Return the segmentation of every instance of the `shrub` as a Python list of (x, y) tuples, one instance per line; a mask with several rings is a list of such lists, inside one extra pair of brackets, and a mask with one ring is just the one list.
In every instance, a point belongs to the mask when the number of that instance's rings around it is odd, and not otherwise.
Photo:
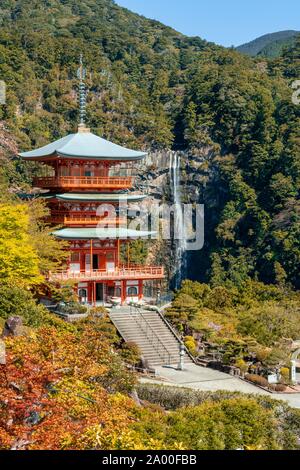
[[(76, 328), (78, 331), (82, 331), (86, 328), (89, 327), (98, 332), (98, 333), (102, 332), (101, 333), (110, 344), (119, 345), (120, 341), (121, 341), (119, 336), (115, 327), (111, 321), (109, 315), (105, 313), (106, 314), (94, 314), (96, 315), (91, 314), (86, 317), (82, 319), (78, 322), (76, 322)], [(91, 313), (92, 308), (90, 312)]]
[(120, 352), (121, 355), (127, 363), (132, 365), (136, 365), (140, 362), (141, 358), (141, 351), (139, 347), (136, 343), (132, 342), (127, 342), (123, 343), (122, 348)]
[(197, 350), (196, 343), (195, 339), (191, 336), (186, 336), (184, 342), (186, 347), (193, 356), (197, 355)]
[(234, 450), (238, 449), (253, 450), (275, 450), (296, 447), (295, 442), (296, 433), (290, 433), (292, 438), (285, 445), (285, 438), (288, 434), (283, 432), (273, 409), (266, 407), (256, 397), (242, 396), (224, 397), (217, 400), (210, 400), (203, 402), (197, 406), (189, 406), (168, 413), (164, 415), (160, 413), (150, 414), (148, 410), (143, 409), (138, 413), (142, 418), (135, 421), (132, 426), (145, 443), (155, 439), (163, 441), (164, 449), (221, 450)]
[(247, 380), (257, 385), (259, 385), (263, 387), (269, 387), (269, 384), (267, 379), (261, 376), (254, 374), (246, 374), (245, 376), (246, 380)]
[(88, 310), (89, 309), (85, 306), (77, 302), (71, 302), (67, 304), (58, 305), (60, 306), (58, 308), (61, 313), (70, 314), (68, 315), (82, 314), (86, 314)]
[(278, 392), (284, 392), (287, 388), (288, 387), (284, 384), (276, 384), (275, 387), (275, 391)]
[(244, 374), (248, 369), (248, 365), (244, 360), (240, 358), (240, 359), (237, 360), (235, 364), (235, 367), (239, 368), (242, 373)]
[(168, 444), (173, 444), (174, 442), (181, 442), (184, 449), (207, 450), (235, 450), (239, 448), (243, 449), (252, 448), (250, 449), (274, 450), (280, 448), (278, 428), (277, 427), (277, 421), (271, 411), (264, 408), (259, 404), (255, 398), (238, 397), (238, 398), (225, 399), (218, 402), (207, 402), (195, 407), (190, 407), (171, 413), (167, 415), (167, 423), (169, 428), (166, 433), (166, 439)]
[(280, 373), (282, 377), (285, 381), (289, 381), (290, 375), (290, 369), (286, 367), (284, 367), (280, 369)]
[(97, 307), (92, 307), (89, 311), (89, 315), (94, 316), (102, 316), (107, 314), (107, 309), (105, 307), (101, 306), (95, 306)]
[(11, 316), (20, 316), (23, 320), (25, 326), (34, 328), (47, 325), (48, 326), (53, 326), (58, 329), (67, 330), (71, 331), (75, 328), (58, 318), (55, 314), (50, 313), (43, 305), (37, 303), (30, 291), (19, 287), (2, 284), (0, 287), (0, 310), (1, 326)]
[(184, 407), (189, 406), (199, 405), (209, 400), (212, 401), (219, 401), (223, 399), (229, 399), (235, 397), (240, 396), (240, 392), (220, 391), (215, 392), (195, 390), (178, 387), (150, 384), (138, 384), (137, 388), (137, 392), (140, 399), (160, 406), (167, 410), (173, 410)]

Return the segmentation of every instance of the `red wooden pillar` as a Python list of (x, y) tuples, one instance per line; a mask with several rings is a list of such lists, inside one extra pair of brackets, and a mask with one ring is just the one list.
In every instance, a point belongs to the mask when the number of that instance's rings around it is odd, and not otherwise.
[(127, 294), (126, 289), (127, 291), (126, 286), (127, 288), (126, 284), (126, 280), (122, 280), (124, 281), (121, 281), (121, 303), (124, 304), (126, 300)]
[(121, 267), (120, 266), (120, 239), (118, 239), (117, 242), (117, 268)]
[(90, 270), (92, 273), (93, 269), (93, 241), (91, 238), (90, 243)]
[(93, 285), (93, 292), (94, 306), (96, 306), (96, 283), (94, 280)]
[(88, 302), (91, 303), (93, 302), (92, 295), (92, 284), (90, 281), (88, 284)]
[(81, 272), (85, 272), (85, 254), (82, 252), (80, 252), (80, 270)]
[(138, 285), (138, 297), (140, 301), (143, 297), (143, 280), (139, 280)]

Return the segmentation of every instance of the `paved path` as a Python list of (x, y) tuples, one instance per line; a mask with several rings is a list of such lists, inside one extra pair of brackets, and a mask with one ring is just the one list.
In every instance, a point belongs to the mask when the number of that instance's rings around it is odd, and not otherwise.
[(234, 391), (263, 395), (266, 395), (272, 398), (286, 401), (293, 407), (300, 408), (300, 393), (290, 394), (280, 394), (270, 393), (238, 378), (212, 369), (199, 366), (192, 364), (186, 366), (184, 371), (179, 371), (174, 368), (168, 367), (157, 367), (156, 369), (158, 378), (154, 379), (142, 378), (141, 382), (162, 384), (172, 386), (184, 387), (204, 391), (215, 391), (219, 390)]

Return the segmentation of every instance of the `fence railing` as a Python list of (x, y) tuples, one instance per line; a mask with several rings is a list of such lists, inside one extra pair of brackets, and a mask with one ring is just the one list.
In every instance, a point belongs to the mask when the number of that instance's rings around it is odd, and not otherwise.
[(87, 215), (85, 216), (59, 216), (55, 215), (53, 216), (49, 216), (47, 220), (49, 220), (52, 224), (75, 225), (105, 225), (109, 224), (113, 227), (121, 225), (125, 225), (127, 222), (125, 218), (121, 218), (117, 217), (113, 218), (106, 217), (92, 216)]
[(54, 281), (75, 280), (81, 281), (82, 280), (92, 280), (96, 281), (117, 279), (115, 280), (124, 280), (147, 279), (163, 279), (165, 275), (163, 267), (158, 267), (148, 266), (146, 267), (116, 267), (111, 270), (103, 270), (69, 271), (65, 271), (53, 273), (49, 273), (49, 279)]
[(133, 177), (97, 177), (63, 176), (51, 177), (38, 177), (34, 179), (34, 185), (37, 186), (49, 188), (58, 188), (56, 187), (65, 188), (90, 187), (112, 188), (110, 187), (123, 188), (128, 188), (132, 186), (133, 182)]

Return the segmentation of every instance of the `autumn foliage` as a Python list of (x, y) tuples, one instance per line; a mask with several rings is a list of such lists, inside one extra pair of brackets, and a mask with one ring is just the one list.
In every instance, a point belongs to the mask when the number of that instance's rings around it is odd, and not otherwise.
[[(88, 326), (80, 333), (61, 332), (51, 328), (42, 328), (27, 336), (6, 339), (6, 365), (0, 366), (0, 448), (5, 449), (84, 449), (87, 444), (91, 445), (91, 435), (96, 434), (97, 447), (106, 449), (110, 445), (113, 434), (121, 435), (131, 421), (130, 412), (134, 405), (131, 399), (121, 394), (116, 390), (129, 390), (133, 383), (133, 378), (124, 369), (118, 358), (112, 351), (109, 342), (93, 328)], [(116, 389), (111, 394), (103, 387), (103, 381), (109, 384), (111, 390)]]

